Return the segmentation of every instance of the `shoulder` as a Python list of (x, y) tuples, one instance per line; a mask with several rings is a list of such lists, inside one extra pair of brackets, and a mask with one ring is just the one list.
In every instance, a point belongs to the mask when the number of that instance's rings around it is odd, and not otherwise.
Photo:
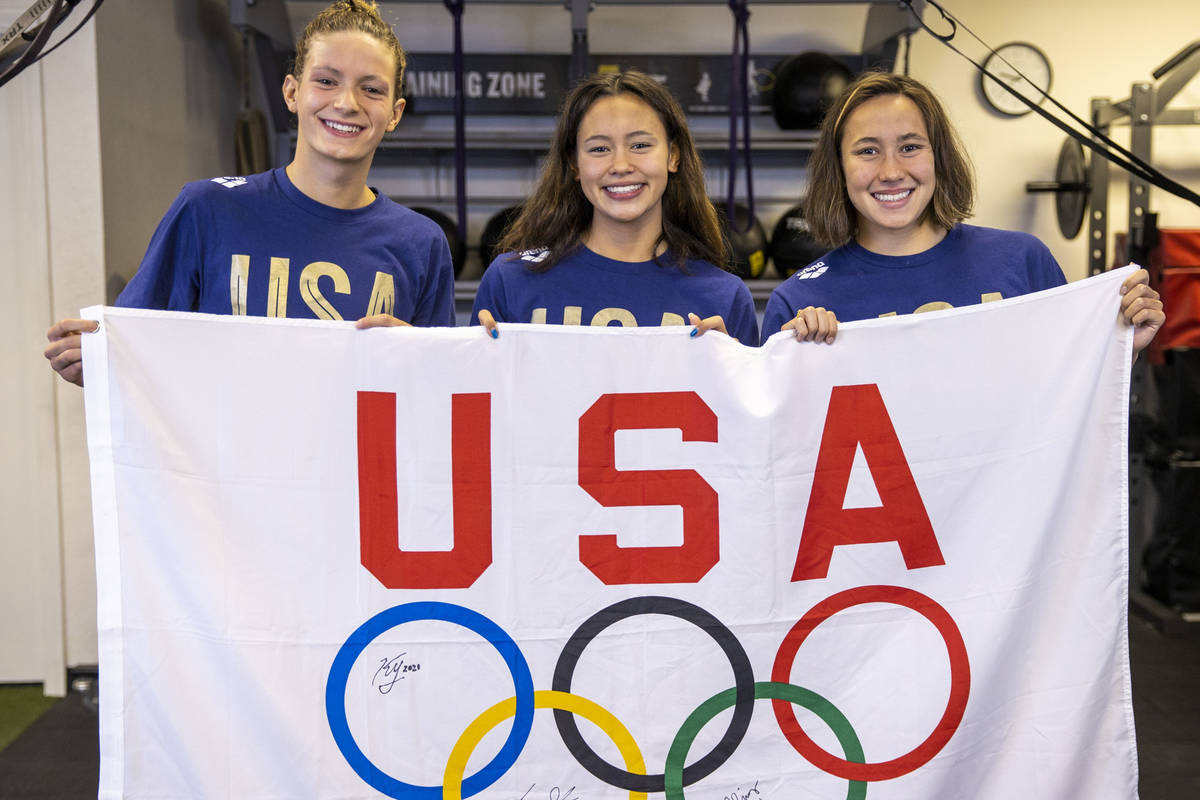
[(424, 215), (394, 201), (381, 193), (372, 208), (372, 214), (378, 220), (383, 220), (398, 227), (407, 236), (417, 235), (423, 237), (431, 237), (444, 236), (441, 227), (432, 219)]
[[(532, 269), (543, 263), (550, 253), (549, 249), (545, 248), (533, 249), (533, 250), (506, 252), (497, 256), (485, 270), (485, 276), (493, 271), (497, 274), (509, 276), (525, 274), (532, 275), (548, 274), (544, 272), (533, 272)], [(572, 261), (575, 256), (570, 255), (559, 261), (556, 266)]]
[(1019, 250), (1033, 252), (1049, 252), (1045, 244), (1034, 235), (1021, 231), (1007, 230), (971, 225), (961, 224), (955, 227), (966, 247), (1007, 251)]

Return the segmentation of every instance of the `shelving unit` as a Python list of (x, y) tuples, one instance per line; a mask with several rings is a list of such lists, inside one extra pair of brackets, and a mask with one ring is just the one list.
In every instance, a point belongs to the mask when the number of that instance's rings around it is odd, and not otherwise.
[[(532, 185), (555, 124), (553, 116), (494, 116), (471, 114), (465, 121), (468, 213), (465, 223), (470, 252), (458, 295), (474, 294), (475, 278), (482, 273), (476, 248), (485, 220), (503, 207), (519, 202)], [(456, 216), (455, 122), (451, 114), (421, 114), (417, 97), (399, 129), (385, 137), (376, 156), (371, 184), (406, 205), (433, 207)], [(756, 211), (768, 232), (776, 218), (800, 199), (803, 187), (803, 167), (818, 135), (815, 131), (781, 131), (768, 114), (752, 118), (751, 149), (753, 155)], [(894, 0), (751, 0), (749, 8), (772, 6), (866, 6), (860, 50), (845, 57), (860, 57), (864, 63), (893, 63), (901, 37), (919, 29), (909, 9)], [(268, 101), (279, 96), (276, 88), (282, 76), (278, 53), (289, 46), (285, 0), (231, 0), (231, 15), (235, 28), (250, 32), (255, 45), (257, 70)], [(655, 0), (465, 0), (464, 17), (469, 20), (473, 6), (542, 6), (567, 12), (570, 22), (570, 75), (585, 74), (589, 56), (589, 16), (596, 6), (671, 6), (676, 4)], [(690, 127), (704, 158), (712, 196), (725, 195), (729, 136), (727, 115), (691, 116)], [(284, 110), (273, 108), (271, 118), (278, 163), (285, 163), (295, 142)], [(381, 6), (424, 5), (430, 13), (450, 14), (435, 0), (381, 0)], [(779, 280), (747, 281), (760, 303)], [(680, 6), (728, 6), (728, 0), (689, 0)], [(756, 58), (770, 59), (772, 64), (785, 55), (753, 53)], [(924, 0), (914, 0), (914, 9), (924, 11)]]

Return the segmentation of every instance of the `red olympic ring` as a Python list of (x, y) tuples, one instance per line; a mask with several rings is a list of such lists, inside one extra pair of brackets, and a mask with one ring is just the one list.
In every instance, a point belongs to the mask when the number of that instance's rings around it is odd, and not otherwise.
[(786, 635), (777, 653), (771, 679), (780, 683), (791, 683), (791, 669), (799, 648), (809, 634), (822, 622), (834, 614), (855, 605), (883, 602), (907, 607), (926, 617), (942, 635), (950, 660), (950, 694), (945, 712), (927, 739), (908, 753), (889, 761), (872, 763), (854, 763), (827, 752), (805, 734), (796, 718), (792, 704), (779, 700), (772, 700), (773, 709), (781, 730), (797, 752), (819, 769), (844, 779), (862, 781), (879, 781), (892, 779), (916, 770), (934, 757), (954, 734), (964, 715), (970, 687), (970, 667), (965, 645), (958, 627), (945, 609), (926, 595), (907, 588), (892, 586), (865, 586), (839, 592), (823, 600), (807, 612)]

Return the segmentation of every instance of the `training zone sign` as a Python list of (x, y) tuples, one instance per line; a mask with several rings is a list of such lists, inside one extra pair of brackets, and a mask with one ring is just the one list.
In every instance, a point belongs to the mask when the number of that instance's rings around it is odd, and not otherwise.
[(1119, 272), (1035, 295), (963, 309), (843, 325), (834, 346), (803, 344), (781, 335), (757, 350), (715, 333), (692, 339), (685, 328), (612, 329), (504, 324), (496, 341), (479, 330), (355, 329), (343, 323), (252, 319), (94, 308), (101, 332), (84, 340), (99, 582), (102, 797), (497, 798), (501, 800), (891, 798), (1135, 797), (1137, 780), (1126, 644), (1125, 450), (1130, 332), (1117, 321)]

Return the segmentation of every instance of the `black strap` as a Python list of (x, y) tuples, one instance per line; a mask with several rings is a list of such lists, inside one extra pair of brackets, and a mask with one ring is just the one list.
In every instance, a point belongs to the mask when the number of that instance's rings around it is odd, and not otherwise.
[[(46, 14), (46, 19), (36, 34), (31, 37), (28, 32), (22, 32), (18, 34), (21, 38), (32, 41), (10, 66), (0, 73), (0, 86), (4, 85), (30, 65), (38, 60), (40, 52), (53, 31), (69, 11), (63, 11), (69, 0), (54, 0), (54, 4)], [(17, 25), (21, 24), (19, 19)]]
[(454, 26), (454, 56), (455, 92), (454, 107), (455, 129), (455, 178), (457, 233), (460, 242), (467, 242), (466, 154), (465, 137), (465, 93), (464, 78), (465, 72), (462, 24), (464, 0), (444, 0), (445, 5), (452, 15)]
[[(735, 20), (731, 61), (731, 79), (729, 109), (729, 143), (727, 197), (727, 220), (730, 230), (739, 233), (746, 233), (753, 227), (755, 210), (753, 186), (749, 97), (749, 75), (748, 71), (749, 49), (748, 21), (750, 16), (747, 0), (727, 0)], [(745, 230), (739, 229), (735, 213), (736, 181), (737, 177), (738, 123), (740, 116), (742, 123), (742, 144), (744, 151), (747, 201), (749, 216)]]
[[(939, 34), (932, 30), (913, 7), (911, 0), (899, 0), (907, 7), (921, 27), (969, 62), (1040, 116), (1095, 153), (1138, 178), (1167, 192), (1200, 206), (1200, 195), (1166, 176), (1142, 159), (1114, 141), (1100, 130), (1071, 111), (1031, 81), (1017, 68), (1008, 62), (969, 28), (933, 0), (927, 0), (952, 27), (948, 35)], [(1098, 142), (1082, 134), (1010, 86), (951, 43), (960, 26), (986, 49), (1037, 90), (1042, 97), (1091, 134)]]

